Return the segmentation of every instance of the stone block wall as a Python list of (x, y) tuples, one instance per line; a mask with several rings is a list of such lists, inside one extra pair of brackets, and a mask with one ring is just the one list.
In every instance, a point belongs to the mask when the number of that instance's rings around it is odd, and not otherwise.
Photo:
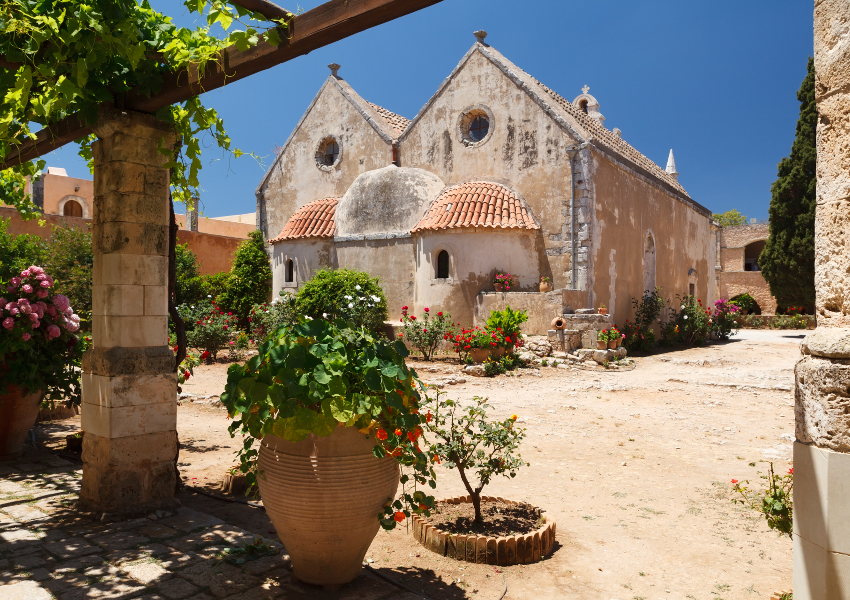
[(514, 310), (525, 310), (528, 314), (528, 321), (522, 327), (523, 333), (527, 335), (546, 335), (553, 319), (563, 314), (563, 298), (562, 289), (547, 293), (521, 292), (480, 292), (475, 298), (473, 325), (484, 327), (491, 312), (495, 310), (504, 310), (508, 305)]

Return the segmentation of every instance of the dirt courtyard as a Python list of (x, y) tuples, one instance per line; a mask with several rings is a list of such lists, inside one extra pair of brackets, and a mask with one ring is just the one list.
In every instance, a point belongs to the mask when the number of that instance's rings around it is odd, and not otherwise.
[[(452, 397), (460, 400), (478, 395), (488, 397), (495, 416), (519, 415), (518, 422), (528, 430), (521, 456), (531, 464), (514, 479), (498, 478), (483, 493), (530, 502), (547, 511), (557, 522), (557, 544), (551, 556), (533, 565), (503, 567), (470, 564), (439, 557), (418, 545), (404, 528), (379, 533), (366, 556), (374, 568), (433, 598), (499, 598), (507, 584), (507, 598), (571, 598), (617, 600), (769, 598), (772, 592), (791, 589), (791, 540), (769, 530), (760, 516), (731, 503), (730, 479), (761, 483), (756, 472), (766, 470), (765, 460), (773, 460), (779, 473), (788, 470), (794, 430), (793, 367), (798, 357), (802, 332), (744, 330), (731, 341), (696, 349), (666, 351), (637, 359), (635, 370), (614, 372), (550, 368), (524, 369), (494, 378), (464, 377), (456, 361), (411, 362), (425, 382), (439, 383), (450, 377), (467, 379), (464, 383), (441, 386)], [(178, 409), (179, 467), (185, 483), (216, 492), (241, 440), (229, 438), (226, 413), (215, 398), (224, 388), (226, 365), (200, 366), (183, 389), (185, 396)], [(274, 530), (262, 509), (221, 501), (183, 491), (180, 499), (265, 537), (275, 538)], [(438, 474), (437, 498), (465, 493), (456, 471), (442, 469)], [(61, 430), (66, 433), (73, 421), (64, 421)]]

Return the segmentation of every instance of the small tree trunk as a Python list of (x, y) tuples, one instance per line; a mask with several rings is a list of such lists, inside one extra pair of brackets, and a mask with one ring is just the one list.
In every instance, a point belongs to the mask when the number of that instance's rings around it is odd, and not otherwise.
[(481, 513), (481, 503), (480, 492), (475, 492), (473, 491), (470, 495), (474, 509), (475, 513), (475, 523), (483, 523), (483, 517)]
[(459, 463), (456, 456), (453, 454), (448, 457), (456, 464), (459, 474), (466, 489), (469, 493), (475, 512), (475, 523), (482, 523), (483, 519), (480, 506), (481, 502), (480, 497), (481, 487), (477, 490), (473, 489), (466, 476), (465, 470)]

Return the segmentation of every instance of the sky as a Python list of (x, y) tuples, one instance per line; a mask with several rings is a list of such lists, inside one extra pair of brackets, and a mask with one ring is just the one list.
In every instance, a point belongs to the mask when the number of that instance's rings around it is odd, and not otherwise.
[[(806, 74), (807, 59), (813, 53), (812, 4), (796, 0), (718, 0), (710, 2), (599, 0), (526, 0), (510, 3), (503, 0), (444, 0), (438, 4), (203, 95), (204, 104), (217, 109), (236, 148), (262, 156), (262, 163), (248, 157), (232, 159), (212, 147), (203, 154), (201, 208), (207, 217), (253, 212), (256, 208), (255, 189), (273, 159), (274, 146), (283, 144), (329, 74), (328, 63), (342, 64), (339, 74), (364, 98), (412, 120), (475, 41), (472, 31), (485, 29), (488, 42), (518, 66), (570, 100), (587, 84), (597, 100), (607, 128), (620, 127), (624, 139), (663, 168), (672, 147), (681, 183), (693, 199), (716, 213), (735, 208), (752, 218), (766, 219), (778, 161), (790, 152), (800, 107), (795, 95)], [(66, 167), (70, 176), (90, 178), (88, 169), (72, 144), (45, 156), (48, 166)], [(172, 16), (178, 25), (190, 26), (194, 19), (178, 0), (151, 0), (153, 7)], [(299, 6), (309, 11), (323, 0), (302, 0)], [(277, 1), (293, 12), (299, 7)]]

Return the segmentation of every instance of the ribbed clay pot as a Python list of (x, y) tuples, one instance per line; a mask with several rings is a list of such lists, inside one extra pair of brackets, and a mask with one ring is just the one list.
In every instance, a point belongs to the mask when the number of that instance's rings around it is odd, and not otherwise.
[(0, 461), (12, 460), (21, 455), (26, 436), (35, 423), (39, 412), (43, 391), (28, 395), (25, 388), (14, 385), (10, 385), (5, 393), (0, 393)]
[(258, 462), (263, 474), (257, 479), (265, 508), (290, 556), (294, 577), (303, 582), (326, 586), (337, 586), (353, 580), (360, 572), (365, 555), (380, 526), (378, 519), (384, 505), (395, 496), (399, 483), (399, 468), (393, 458), (378, 459), (371, 453), (376, 441), (374, 436), (367, 437), (354, 428), (339, 426), (329, 437), (320, 437), (310, 433), (304, 441), (290, 442), (272, 435), (265, 435), (261, 442)]
[(474, 348), (470, 350), (470, 356), (473, 362), (479, 364), (485, 361), (489, 357), (490, 353), (489, 349), (483, 348)]

